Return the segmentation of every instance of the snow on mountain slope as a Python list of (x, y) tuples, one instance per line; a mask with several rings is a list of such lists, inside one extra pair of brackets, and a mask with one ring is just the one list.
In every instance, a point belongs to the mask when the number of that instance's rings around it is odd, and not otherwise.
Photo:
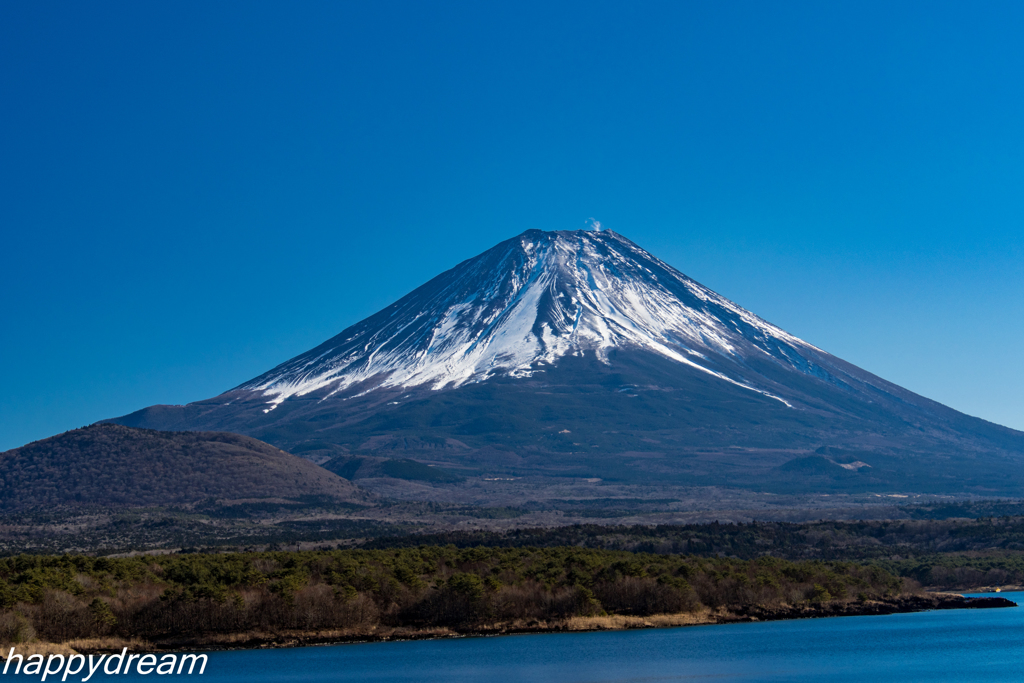
[(290, 397), (324, 391), (324, 399), (359, 384), (362, 394), (380, 387), (428, 386), (433, 389), (452, 388), (498, 375), (526, 377), (563, 357), (591, 354), (606, 362), (612, 349), (639, 349), (652, 352), (734, 385), (789, 403), (761, 385), (758, 373), (745, 371), (747, 359), (764, 358), (793, 370), (822, 378), (830, 375), (814, 362), (823, 352), (704, 287), (614, 232), (530, 230), (454, 267), (393, 304), (314, 349), (237, 388), (263, 393), (271, 410)]

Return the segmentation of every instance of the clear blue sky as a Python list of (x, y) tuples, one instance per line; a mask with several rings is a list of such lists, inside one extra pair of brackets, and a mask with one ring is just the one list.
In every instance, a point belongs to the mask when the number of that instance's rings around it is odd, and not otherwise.
[(1024, 4), (1017, 2), (565, 2), (466, 3), (40, 2), (0, 4), (0, 450), (156, 403), (183, 403), (216, 395), (319, 343), (451, 266), (525, 229), (576, 229), (593, 216), (703, 283), (804, 339), (903, 386), (973, 415), (1024, 430)]

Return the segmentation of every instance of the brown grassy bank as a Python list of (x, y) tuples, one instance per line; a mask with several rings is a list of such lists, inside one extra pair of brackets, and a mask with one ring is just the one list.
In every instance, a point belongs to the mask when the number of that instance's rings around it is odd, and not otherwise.
[[(507, 622), (483, 623), (460, 627), (365, 626), (357, 628), (265, 631), (257, 630), (232, 633), (211, 633), (164, 637), (153, 642), (113, 637), (69, 640), (63, 643), (36, 642), (13, 645), (20, 654), (113, 653), (127, 647), (131, 652), (281, 648), (333, 644), (568, 632), (584, 632), (679, 627), (774, 620), (893, 614), (939, 609), (959, 609), (1011, 607), (1017, 604), (1001, 598), (967, 598), (955, 593), (901, 595), (879, 600), (857, 601), (833, 601), (815, 604), (739, 606), (714, 610), (703, 608), (689, 612), (640, 616), (614, 615), (579, 616), (541, 621), (520, 619)], [(2, 660), (12, 645), (6, 644), (0, 654)]]

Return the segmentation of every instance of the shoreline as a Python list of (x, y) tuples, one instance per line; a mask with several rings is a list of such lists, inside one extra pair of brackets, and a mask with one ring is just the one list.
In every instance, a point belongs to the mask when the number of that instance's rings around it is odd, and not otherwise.
[(1016, 607), (1016, 603), (1001, 597), (969, 598), (957, 593), (927, 593), (901, 596), (885, 600), (853, 601), (833, 601), (816, 605), (736, 606), (714, 610), (706, 608), (693, 612), (639, 616), (616, 615), (575, 617), (545, 621), (523, 621), (475, 625), (466, 627), (379, 627), (363, 630), (349, 629), (265, 632), (257, 631), (162, 638), (154, 641), (130, 640), (111, 638), (73, 640), (57, 644), (39, 642), (5, 646), (0, 655), (1, 662), (12, 646), (20, 653), (61, 654), (102, 654), (120, 651), (123, 646), (134, 652), (170, 652), (268, 649), (382, 642), (393, 642), (550, 633), (578, 633), (788, 620), (854, 616), (872, 616), (949, 609), (980, 609)]

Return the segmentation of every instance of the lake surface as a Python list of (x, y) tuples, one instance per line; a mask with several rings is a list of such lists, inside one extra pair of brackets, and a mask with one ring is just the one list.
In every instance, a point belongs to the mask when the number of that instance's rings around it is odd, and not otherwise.
[[(890, 681), (1007, 681), (1024, 679), (1024, 607), (1002, 609), (952, 610), (882, 616), (850, 617), (612, 632), (531, 635), (364, 644), (254, 651), (214, 652), (202, 680), (212, 682), (273, 682), (368, 681), (377, 683), (552, 682), (556, 683), (698, 681), (869, 681), (879, 683)], [(1024, 593), (1001, 593), (1012, 601), (1024, 604)], [(132, 674), (120, 680), (142, 679)]]

